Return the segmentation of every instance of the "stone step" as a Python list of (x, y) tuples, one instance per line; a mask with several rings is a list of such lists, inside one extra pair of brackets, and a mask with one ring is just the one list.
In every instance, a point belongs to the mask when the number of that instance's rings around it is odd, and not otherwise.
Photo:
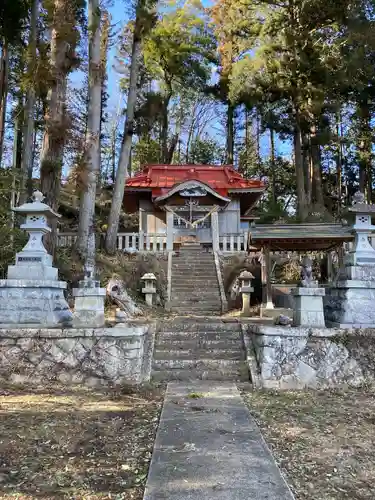
[(194, 289), (198, 289), (202, 288), (202, 284), (205, 288), (209, 288), (213, 291), (219, 293), (218, 282), (216, 278), (211, 279), (213, 280), (196, 279), (198, 280), (182, 279), (176, 279), (172, 278), (172, 290), (174, 289), (178, 290), (182, 290), (187, 287), (189, 290)]
[(195, 298), (183, 300), (171, 300), (171, 307), (176, 307), (185, 308), (192, 307), (193, 309), (200, 308), (207, 310), (213, 307), (214, 309), (221, 308), (221, 302), (219, 298), (215, 299), (215, 298), (211, 299), (211, 296), (202, 292), (201, 298)]
[(175, 262), (187, 260), (197, 259), (202, 260), (207, 260), (213, 261), (215, 256), (211, 253), (195, 251), (196, 252), (183, 252), (178, 255), (174, 255), (172, 261)]
[(190, 267), (201, 268), (205, 266), (209, 266), (216, 269), (215, 263), (213, 259), (201, 260), (200, 262), (199, 257), (194, 258), (196, 259), (191, 259), (190, 261), (183, 259), (185, 260), (177, 261), (172, 261), (172, 269), (175, 268), (188, 268)]
[(203, 270), (200, 272), (190, 271), (180, 272), (182, 271), (172, 272), (172, 284), (178, 280), (180, 282), (183, 280), (188, 283), (193, 284), (199, 282), (204, 282), (208, 281), (212, 284), (217, 287), (218, 285), (217, 275), (216, 272), (209, 273), (207, 270)]
[(218, 339), (216, 338), (216, 334), (212, 334), (215, 338), (205, 338), (204, 335), (211, 335), (209, 334), (199, 334), (193, 339), (190, 337), (186, 338), (182, 338), (178, 335), (170, 336), (166, 338), (161, 334), (158, 334), (155, 343), (155, 350), (180, 350), (208, 349), (213, 351), (218, 350), (242, 350), (242, 340), (239, 335), (237, 339), (229, 339), (226, 337)]
[(183, 381), (206, 380), (228, 381), (243, 382), (250, 380), (248, 374), (243, 374), (241, 371), (228, 373), (221, 373), (211, 370), (200, 370), (196, 369), (190, 370), (185, 370), (176, 369), (172, 370), (153, 370), (151, 377), (155, 382), (165, 382), (182, 380)]
[(170, 301), (170, 306), (173, 307), (177, 306), (178, 307), (190, 306), (190, 305), (194, 306), (199, 305), (205, 308), (209, 308), (210, 306), (214, 306), (221, 307), (220, 296), (214, 298), (211, 294), (203, 293), (203, 290), (199, 298), (198, 296), (184, 295), (184, 299), (173, 296), (173, 300)]
[(210, 270), (209, 268), (205, 267), (200, 270), (194, 269), (187, 269), (183, 270), (179, 269), (172, 269), (172, 279), (175, 277), (185, 277), (208, 278), (212, 278), (217, 277), (217, 275), (216, 270)]
[(240, 349), (190, 349), (160, 349), (158, 345), (154, 351), (154, 360), (185, 360), (193, 362), (195, 361), (199, 362), (209, 357), (210, 360), (217, 360), (224, 361), (228, 360), (233, 361), (244, 361), (244, 352)]
[(172, 269), (183, 268), (181, 269), (190, 268), (194, 268), (199, 269), (203, 268), (207, 266), (211, 268), (216, 269), (216, 268), (215, 264), (213, 260), (202, 261), (200, 262), (196, 259), (189, 262), (186, 261), (172, 262)]
[(213, 332), (204, 333), (186, 332), (185, 338), (182, 334), (173, 332), (169, 333), (165, 331), (166, 335), (159, 333), (156, 342), (155, 348), (158, 346), (170, 346), (170, 348), (175, 348), (182, 345), (187, 349), (199, 346), (202, 348), (222, 348), (223, 343), (229, 347), (227, 348), (234, 348), (235, 346), (239, 348), (242, 346), (242, 338), (240, 332), (235, 332), (225, 335)]
[(221, 309), (217, 308), (218, 309), (207, 308), (189, 307), (191, 308), (176, 307), (172, 307), (171, 312), (177, 315), (182, 316), (193, 317), (191, 316), (197, 317), (220, 316), (221, 314)]
[(208, 290), (202, 287), (201, 288), (190, 286), (176, 286), (172, 285), (172, 296), (174, 294), (173, 293), (178, 294), (182, 294), (186, 291), (194, 296), (199, 296), (202, 292), (212, 297), (216, 297), (220, 298), (221, 296), (219, 291), (217, 287), (213, 287), (212, 289), (208, 289)]
[(181, 255), (188, 255), (194, 253), (198, 253), (212, 255), (212, 252), (210, 252), (200, 246), (190, 246), (188, 247), (181, 247), (179, 251), (176, 255), (176, 256)]
[(229, 371), (235, 369), (233, 370), (237, 370), (241, 361), (236, 359), (212, 359), (209, 357), (204, 358), (200, 358), (199, 360), (191, 359), (177, 359), (173, 358), (169, 359), (153, 359), (153, 368), (159, 367), (157, 368), (168, 369), (172, 368), (183, 369), (191, 369), (195, 368), (200, 369), (219, 370), (224, 369)]
[(159, 325), (158, 330), (159, 334), (165, 337), (175, 335), (183, 337), (188, 333), (200, 335), (207, 335), (206, 339), (210, 339), (210, 335), (211, 334), (215, 334), (219, 335), (218, 339), (231, 338), (228, 336), (236, 335), (235, 339), (240, 335), (242, 336), (240, 324), (236, 322), (226, 322), (219, 319), (203, 318), (198, 319), (193, 318), (191, 319), (166, 321)]
[(210, 291), (210, 292), (219, 294), (220, 292), (217, 281), (209, 283), (205, 280), (201, 280), (193, 282), (187, 281), (189, 282), (183, 281), (176, 282), (172, 278), (172, 291), (174, 290), (178, 291), (182, 291), (187, 288), (189, 291), (193, 291), (198, 292), (198, 290)]
[(175, 292), (172, 289), (172, 296), (173, 298), (172, 303), (176, 305), (183, 303), (197, 303), (195, 302), (213, 303), (221, 305), (221, 298), (219, 294), (215, 294), (202, 290), (198, 292), (194, 292), (193, 290), (190, 290)]

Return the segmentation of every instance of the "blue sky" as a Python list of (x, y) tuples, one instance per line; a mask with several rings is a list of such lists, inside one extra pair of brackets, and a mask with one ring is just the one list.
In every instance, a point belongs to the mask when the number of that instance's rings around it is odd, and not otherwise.
[[(126, 96), (121, 93), (119, 89), (119, 83), (122, 76), (115, 70), (115, 59), (117, 51), (115, 42), (108, 53), (108, 65), (107, 69), (108, 79), (108, 91), (109, 95), (108, 106), (108, 113), (114, 115), (119, 105), (124, 109), (126, 102)], [(114, 0), (112, 5), (108, 9), (112, 17), (112, 23), (116, 32), (119, 32), (124, 25), (133, 15), (133, 9), (129, 6), (130, 2), (123, 0)], [(289, 157), (291, 152), (291, 144), (277, 140), (276, 145), (278, 154)], [(261, 152), (264, 157), (268, 156), (269, 152), (269, 139), (267, 135), (261, 138)], [(75, 85), (79, 86), (82, 75), (76, 74), (71, 78)], [(216, 132), (208, 130), (209, 135), (213, 136), (218, 141), (223, 140)], [(203, 0), (203, 4), (206, 8), (213, 4), (213, 0)], [(215, 129), (219, 128), (220, 124), (212, 124)]]

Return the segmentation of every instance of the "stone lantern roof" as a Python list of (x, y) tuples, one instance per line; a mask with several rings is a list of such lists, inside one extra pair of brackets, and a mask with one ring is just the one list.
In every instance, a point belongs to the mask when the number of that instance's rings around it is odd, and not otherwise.
[(23, 204), (18, 207), (14, 207), (12, 211), (22, 214), (29, 214), (31, 215), (36, 213), (49, 215), (58, 218), (62, 216), (57, 213), (49, 206), (43, 202), (44, 198), (45, 198), (43, 194), (39, 191), (35, 191), (33, 194), (33, 202), (28, 202)]

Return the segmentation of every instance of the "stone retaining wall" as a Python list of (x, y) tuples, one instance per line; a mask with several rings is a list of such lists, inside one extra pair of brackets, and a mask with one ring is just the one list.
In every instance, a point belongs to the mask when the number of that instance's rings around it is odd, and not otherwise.
[(243, 327), (245, 344), (247, 351), (247, 357), (253, 383), (256, 388), (283, 389), (323, 388), (346, 384), (355, 386), (374, 379), (375, 352), (368, 347), (374, 343), (375, 330), (356, 330), (342, 329), (287, 327), (256, 325), (248, 325)]
[(107, 384), (136, 384), (148, 381), (150, 377), (154, 338), (155, 325), (138, 322), (129, 322), (110, 328), (80, 329), (0, 329), (0, 380), (18, 383), (38, 384), (48, 381), (57, 381), (68, 384), (80, 383), (92, 386)]

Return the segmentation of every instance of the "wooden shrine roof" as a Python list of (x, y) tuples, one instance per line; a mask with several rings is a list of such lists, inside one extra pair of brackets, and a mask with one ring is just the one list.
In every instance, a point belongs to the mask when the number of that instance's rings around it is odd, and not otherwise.
[(292, 224), (273, 224), (255, 225), (249, 229), (249, 243), (250, 247), (259, 249), (264, 246), (268, 246), (272, 250), (304, 251), (327, 250), (334, 248), (346, 241), (352, 241), (354, 237), (351, 226), (343, 226), (342, 224), (324, 223), (318, 223)]
[(258, 192), (262, 193), (267, 187), (262, 181), (253, 179), (246, 179), (230, 165), (216, 166), (218, 165), (149, 165), (141, 172), (126, 181), (126, 190), (148, 189), (152, 190), (153, 197), (157, 197), (167, 193), (172, 187), (180, 183), (190, 180), (196, 180), (206, 184), (223, 196), (228, 196), (228, 193), (233, 192), (240, 193), (245, 192)]

